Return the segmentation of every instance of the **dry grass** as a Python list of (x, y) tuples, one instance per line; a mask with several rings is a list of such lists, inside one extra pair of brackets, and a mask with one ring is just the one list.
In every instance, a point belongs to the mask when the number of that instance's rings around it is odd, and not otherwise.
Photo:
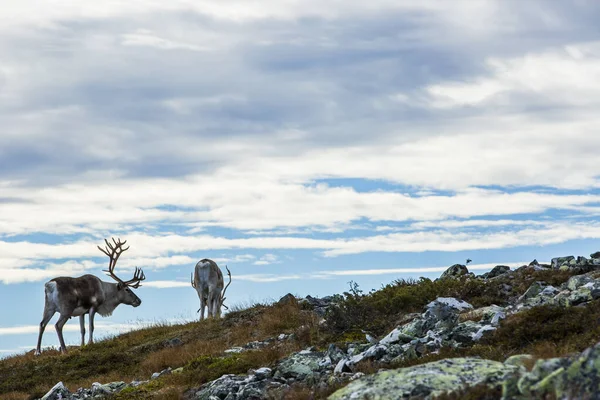
[(28, 400), (30, 396), (28, 394), (20, 392), (12, 392), (10, 393), (6, 393), (2, 395), (2, 399), (7, 400)]
[[(72, 347), (65, 356), (54, 350), (45, 351), (40, 357), (34, 357), (32, 352), (0, 361), (0, 398), (24, 399), (31, 395), (41, 395), (60, 380), (72, 390), (82, 387), (90, 387), (93, 382), (127, 381), (146, 379), (153, 373), (168, 368), (185, 367), (194, 373), (172, 375), (163, 381), (164, 387), (153, 387), (151, 396), (159, 395), (165, 399), (178, 398), (186, 388), (200, 385), (208, 380), (215, 379), (224, 373), (244, 373), (250, 368), (273, 365), (276, 361), (288, 354), (308, 345), (316, 344), (318, 320), (311, 312), (302, 309), (295, 304), (266, 306), (258, 305), (246, 310), (233, 311), (220, 320), (210, 320), (174, 325), (159, 324), (104, 340), (84, 348)], [(282, 333), (294, 333), (297, 340), (290, 342), (274, 342), (272, 346), (255, 351), (250, 351), (234, 356), (223, 357), (223, 351), (230, 347), (243, 345), (249, 342), (277, 336)], [(178, 337), (184, 344), (176, 347), (167, 347), (168, 340)], [(195, 362), (207, 368), (200, 373), (189, 366)], [(139, 394), (129, 398), (148, 398)]]
[[(31, 353), (0, 360), (0, 398), (19, 400), (42, 395), (59, 380), (72, 390), (82, 387), (90, 387), (93, 382), (145, 380), (153, 373), (164, 369), (184, 367), (183, 373), (170, 375), (136, 389), (126, 390), (118, 399), (179, 399), (187, 389), (196, 387), (225, 373), (246, 373), (248, 369), (273, 365), (288, 354), (310, 345), (323, 346), (335, 342), (341, 343), (364, 339), (360, 329), (374, 327), (376, 334), (385, 333), (410, 312), (420, 311), (425, 304), (438, 296), (452, 296), (465, 299), (477, 306), (503, 303), (525, 291), (534, 280), (542, 280), (555, 285), (565, 282), (573, 273), (557, 271), (522, 271), (512, 282), (512, 290), (507, 294), (502, 291), (503, 279), (486, 282), (472, 279), (432, 281), (425, 279), (415, 282), (397, 281), (375, 292), (364, 295), (357, 293), (346, 294), (341, 306), (328, 316), (329, 329), (320, 328), (318, 316), (296, 304), (272, 305), (255, 304), (247, 309), (235, 308), (222, 319), (173, 325), (161, 324), (131, 332), (83, 348), (73, 347), (65, 356), (52, 349), (37, 358)], [(600, 320), (599, 301), (589, 305), (566, 310), (542, 307), (520, 313), (502, 322), (500, 328), (480, 343), (466, 349), (443, 349), (437, 354), (426, 355), (416, 360), (405, 361), (387, 367), (403, 367), (451, 357), (476, 356), (500, 361), (513, 354), (526, 353), (545, 358), (565, 355), (594, 344), (600, 336), (600, 328), (589, 322)], [(275, 340), (268, 347), (235, 355), (224, 355), (224, 349), (253, 341), (276, 337), (281, 333), (294, 334), (294, 340), (282, 342)], [(295, 388), (286, 395), (289, 399), (324, 399), (331, 392), (304, 388)], [(375, 372), (380, 366), (364, 362), (358, 369), (367, 374)], [(168, 347), (169, 340), (179, 338), (183, 344), (177, 347)], [(480, 317), (468, 312), (460, 316), (462, 321)]]
[(289, 391), (285, 393), (283, 399), (286, 400), (323, 400), (327, 399), (330, 395), (339, 389), (344, 386), (341, 384), (334, 384), (324, 388), (308, 388), (304, 386), (293, 386)]

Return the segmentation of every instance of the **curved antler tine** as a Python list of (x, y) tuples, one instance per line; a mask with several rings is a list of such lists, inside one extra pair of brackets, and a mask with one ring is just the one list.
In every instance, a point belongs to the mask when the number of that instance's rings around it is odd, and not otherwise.
[(140, 282), (146, 279), (145, 274), (141, 268), (137, 267), (136, 267), (133, 278), (123, 283), (126, 285), (132, 288), (137, 288), (141, 286)]
[(226, 298), (225, 299), (225, 294), (228, 287), (231, 283), (232, 279), (230, 269), (229, 271), (227, 264), (225, 267), (227, 271), (229, 277), (229, 281), (227, 285), (225, 286), (221, 295), (221, 297), (220, 301), (221, 305), (226, 307), (228, 309), (224, 304), (223, 304)]
[(110, 257), (110, 255), (107, 250), (102, 248), (99, 246), (97, 246), (98, 249), (106, 255)]

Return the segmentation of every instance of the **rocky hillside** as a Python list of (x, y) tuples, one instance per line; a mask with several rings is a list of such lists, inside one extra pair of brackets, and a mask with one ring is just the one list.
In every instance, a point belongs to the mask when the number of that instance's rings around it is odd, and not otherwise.
[(73, 347), (66, 356), (49, 350), (37, 359), (31, 353), (0, 361), (0, 397), (4, 399), (180, 399), (231, 400), (254, 399), (545, 399), (594, 399), (600, 391), (600, 270), (600, 253), (593, 253), (590, 258), (558, 257), (546, 266), (535, 261), (514, 270), (502, 265), (478, 277), (462, 265), (452, 265), (439, 279), (397, 280), (376, 291), (363, 293), (358, 285), (352, 283), (349, 292), (322, 299), (308, 298), (298, 299), (288, 294), (275, 304), (254, 306), (230, 312), (222, 319), (178, 325), (155, 326), (102, 341), (84, 348)]

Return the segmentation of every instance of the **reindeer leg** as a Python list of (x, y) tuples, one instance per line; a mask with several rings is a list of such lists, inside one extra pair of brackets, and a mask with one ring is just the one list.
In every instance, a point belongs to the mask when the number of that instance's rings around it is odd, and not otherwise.
[(61, 348), (61, 352), (66, 353), (67, 351), (63, 336), (63, 332), (62, 331), (63, 327), (67, 321), (70, 317), (68, 316), (72, 313), (63, 314), (61, 313), (60, 317), (55, 326), (58, 336)]
[(89, 338), (88, 345), (93, 343), (94, 320), (94, 317), (96, 312), (95, 308), (92, 307), (89, 312)]
[(81, 346), (82, 348), (85, 344), (85, 322), (84, 315), (83, 315), (80, 316), (80, 322), (81, 340)]
[(205, 311), (206, 307), (206, 300), (203, 294), (200, 297), (200, 319), (201, 321), (204, 320)]
[(56, 312), (53, 307), (52, 307), (47, 303), (44, 308), (44, 313), (42, 321), (40, 323), (38, 340), (36, 350), (34, 354), (39, 356), (41, 353), (41, 348), (42, 338), (45, 328), (50, 320)]
[(215, 318), (219, 317), (219, 307), (218, 307), (220, 292), (219, 295), (216, 291), (212, 291), (210, 294), (209, 300), (210, 308), (211, 312), (210, 313), (211, 317)]

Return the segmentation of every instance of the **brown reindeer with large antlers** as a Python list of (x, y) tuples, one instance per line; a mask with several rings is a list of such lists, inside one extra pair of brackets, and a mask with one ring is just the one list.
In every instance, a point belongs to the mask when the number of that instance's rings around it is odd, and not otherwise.
[(201, 312), (200, 320), (204, 319), (205, 308), (208, 306), (208, 317), (220, 317), (221, 313), (221, 307), (228, 308), (224, 304), (226, 290), (231, 283), (231, 273), (226, 266), (229, 278), (229, 283), (224, 288), (224, 281), (222, 272), (215, 262), (209, 259), (202, 259), (196, 264), (194, 273), (191, 278), (191, 285), (197, 292), (200, 299), (200, 307), (199, 311)]
[(133, 278), (127, 281), (121, 280), (114, 272), (117, 261), (122, 253), (130, 248), (122, 248), (126, 242), (112, 239), (112, 243), (105, 239), (106, 248), (97, 247), (110, 258), (108, 270), (104, 271), (118, 283), (104, 282), (95, 276), (88, 274), (77, 278), (67, 277), (59, 277), (48, 281), (45, 285), (45, 303), (43, 319), (40, 324), (38, 341), (35, 354), (40, 355), (42, 338), (46, 325), (55, 313), (59, 312), (60, 316), (55, 326), (59, 339), (62, 353), (66, 352), (62, 331), (64, 325), (68, 319), (74, 316), (80, 316), (81, 340), (81, 345), (84, 346), (85, 336), (85, 326), (84, 315), (89, 314), (89, 344), (93, 343), (94, 317), (96, 313), (105, 316), (110, 316), (119, 304), (126, 304), (137, 308), (141, 303), (139, 297), (135, 295), (131, 289), (136, 289), (145, 278), (143, 271), (136, 267)]

